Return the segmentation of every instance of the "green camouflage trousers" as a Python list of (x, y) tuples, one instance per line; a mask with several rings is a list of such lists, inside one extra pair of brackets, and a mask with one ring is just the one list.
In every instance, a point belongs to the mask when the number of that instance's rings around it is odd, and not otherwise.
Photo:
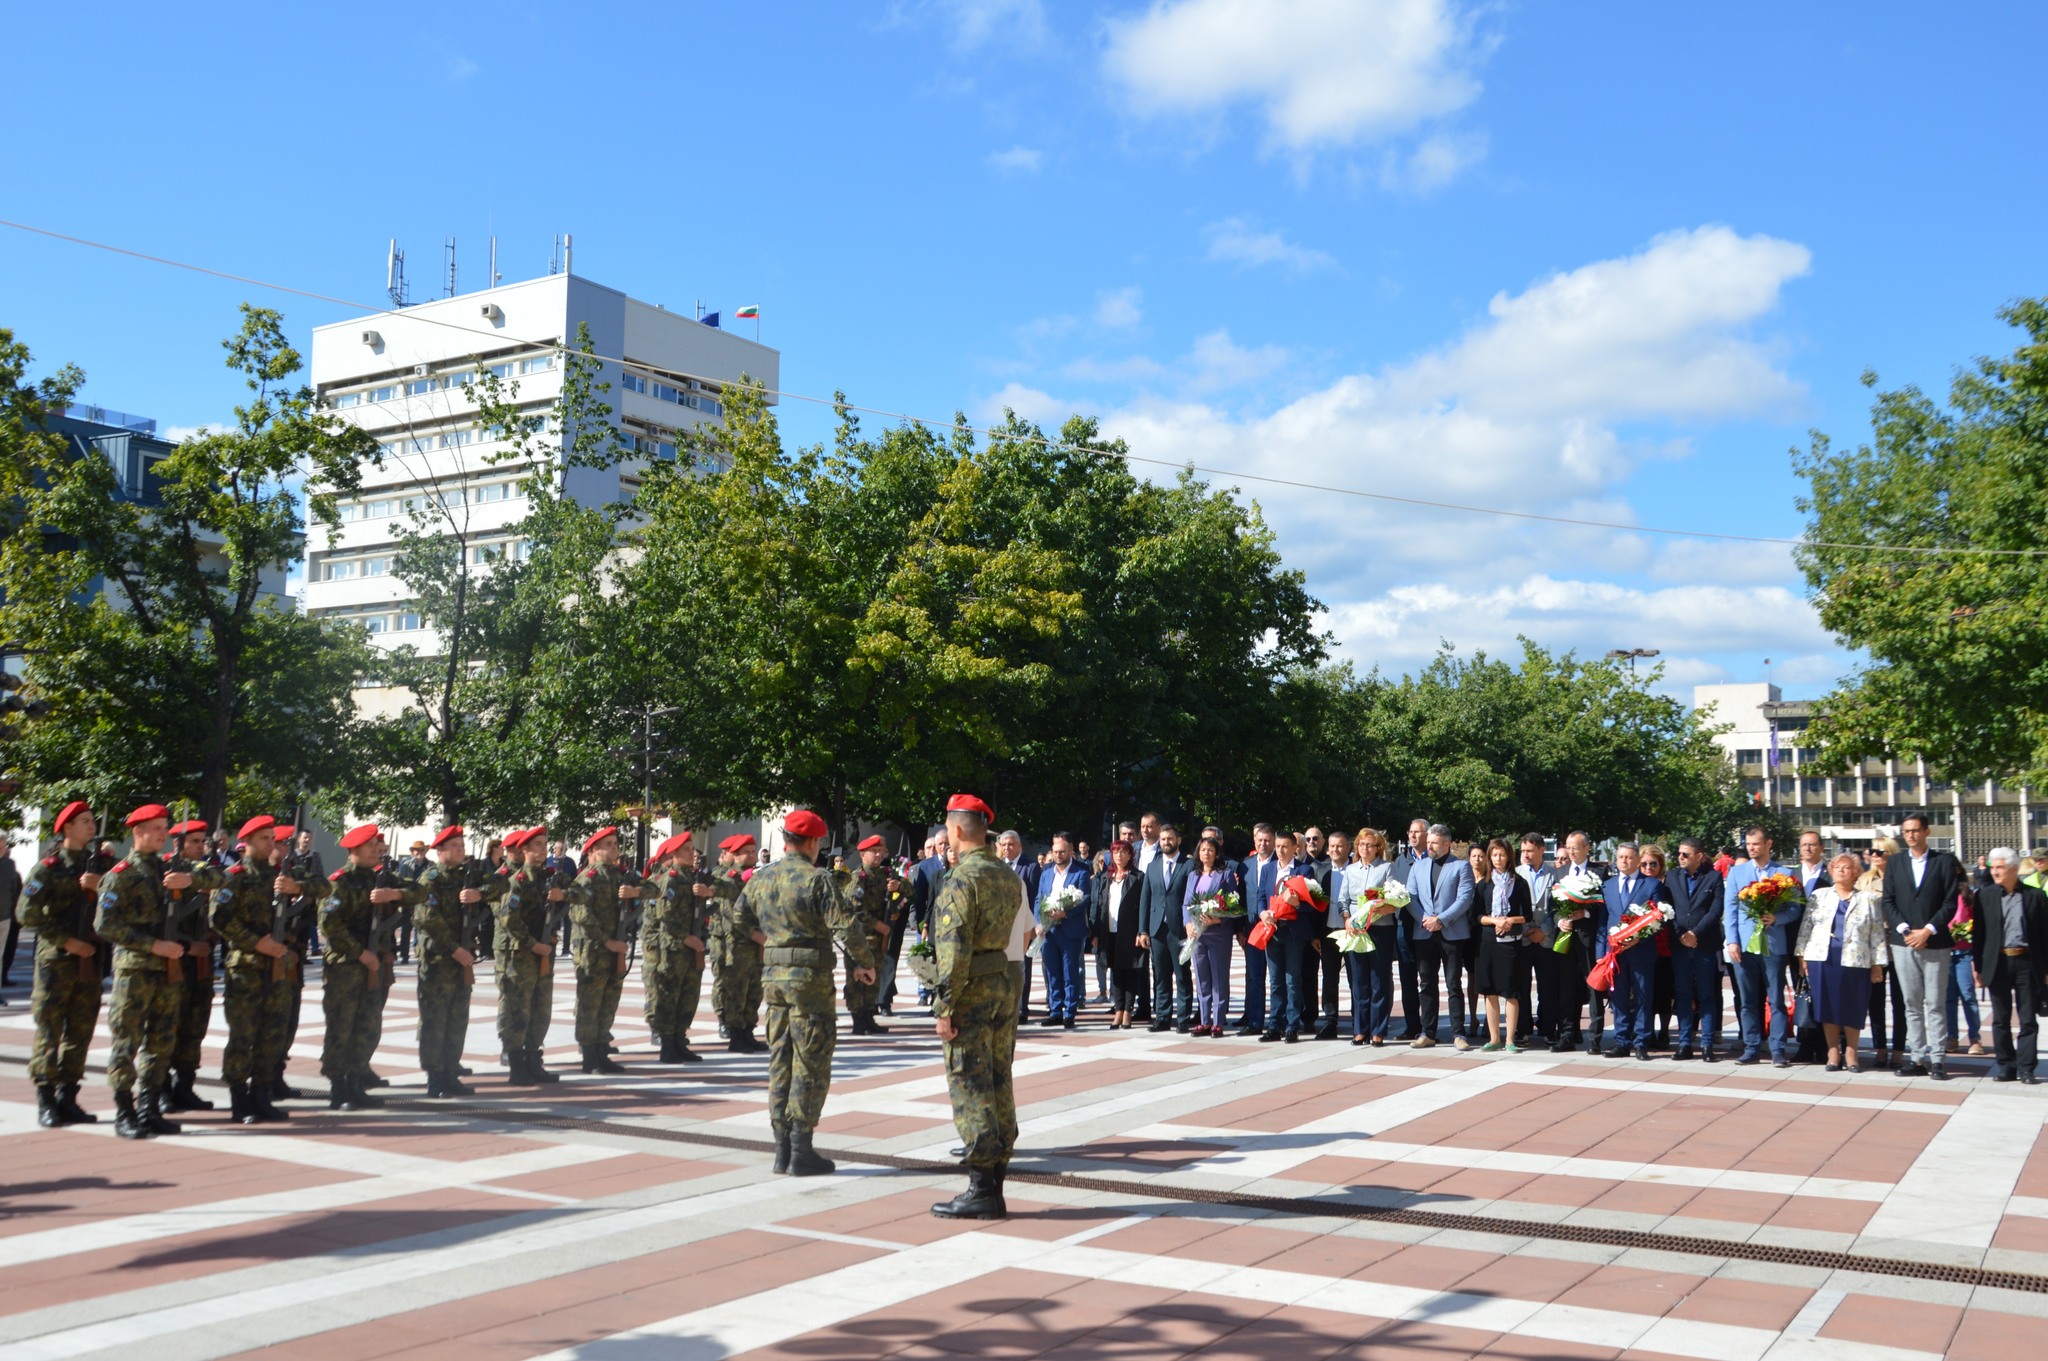
[(728, 985), (732, 969), (728, 951), (729, 939), (722, 911), (712, 913), (707, 931), (707, 948), (706, 963), (712, 974), (711, 1000), (713, 1013), (723, 1022), (727, 1013)]
[(1018, 1134), (1012, 1075), (1018, 1016), (1015, 971), (970, 980), (952, 1000), (951, 1016), (959, 1035), (944, 1045), (948, 1085), (956, 1128), (966, 1149), (965, 1166), (986, 1171), (1001, 1171), (1008, 1165)]
[(624, 979), (612, 954), (607, 952), (600, 958), (579, 959), (576, 970), (576, 1004), (575, 1037), (579, 1048), (587, 1049), (609, 1045), (612, 1038), (611, 1029), (621, 997)]
[(500, 951), (497, 961), (498, 1013), (497, 1027), (502, 1049), (509, 1054), (540, 1047), (544, 1042), (551, 1020), (554, 981), (552, 973), (541, 973), (544, 961), (529, 950)]
[(453, 1075), (461, 1064), (468, 1029), (472, 988), (462, 966), (452, 960), (422, 958), (418, 966), (417, 989), (419, 1012), (419, 1049), (421, 1066), (426, 1072)]
[[(880, 973), (878, 968), (876, 983), (863, 984), (854, 979), (852, 965), (848, 962), (845, 966), (844, 1000), (850, 1015), (874, 1010), (878, 1002)], [(882, 949), (882, 957), (886, 959), (886, 941), (880, 937), (874, 937)]]
[(643, 980), (646, 1014), (650, 1030), (656, 1038), (685, 1041), (700, 1004), (703, 968), (697, 952), (679, 944), (670, 947), (658, 934), (647, 937), (643, 943)]
[(214, 1006), (214, 980), (211, 956), (188, 956), (183, 962), (185, 982), (178, 1015), (176, 1043), (171, 1058), (172, 1070), (195, 1070), (200, 1066), (204, 1040), (211, 1022)]
[[(762, 947), (750, 939), (731, 939), (727, 946), (729, 964), (723, 978), (725, 993), (720, 1014), (728, 1036), (751, 1032), (756, 1028), (764, 996)], [(830, 977), (826, 981), (828, 1010), (830, 1010)]]
[(270, 1077), (282, 1069), (293, 1004), (296, 968), (283, 979), (274, 979), (271, 961), (265, 959), (258, 963), (243, 963), (227, 968), (221, 1005), (229, 1032), (222, 1067), (223, 1080), (232, 1083)]
[(186, 983), (170, 981), (157, 956), (134, 957), (130, 951), (119, 951), (116, 960), (115, 981), (107, 1018), (112, 1039), (108, 1068), (109, 1085), (115, 1092), (130, 1092), (139, 1081), (146, 1091), (163, 1087), (176, 1039), (180, 1004)]
[(767, 1042), (769, 1049), (769, 1111), (774, 1124), (814, 1130), (821, 1115), (830, 1084), (832, 1058), (836, 1047), (836, 1015), (830, 971), (794, 966), (776, 966), (763, 984), (767, 1008)]
[[(94, 958), (79, 959), (54, 942), (39, 939), (35, 955), (30, 1009), (36, 1030), (29, 1071), (35, 1085), (75, 1085), (83, 1080), (86, 1057), (101, 1006), (102, 987)], [(91, 976), (81, 978), (79, 965), (84, 962)]]
[(282, 1078), (286, 1059), (296, 1038), (300, 1022), (306, 967), (310, 953), (302, 946), (294, 950), (299, 966), (291, 972), (288, 984), (289, 990), (288, 1018), (284, 1028), (283, 1051), (276, 1069), (266, 1076)]
[(322, 1000), (325, 1028), (321, 1062), (322, 1072), (330, 1081), (343, 1076), (361, 1076), (367, 1072), (381, 1032), (381, 1013), (386, 997), (385, 991), (374, 986), (378, 977), (359, 962), (327, 963), (323, 975)]

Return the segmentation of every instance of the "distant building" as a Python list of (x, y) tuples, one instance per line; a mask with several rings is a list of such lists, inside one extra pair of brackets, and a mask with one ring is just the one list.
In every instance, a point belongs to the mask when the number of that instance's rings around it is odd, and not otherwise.
[(1745, 683), (1695, 686), (1693, 704), (1707, 723), (1733, 725), (1715, 739), (1729, 755), (1746, 791), (1768, 805), (1785, 809), (1803, 826), (1818, 830), (1831, 848), (1864, 848), (1877, 836), (1897, 836), (1900, 820), (1917, 810), (1930, 816), (1930, 841), (1970, 860), (2000, 845), (2026, 849), (2038, 839), (2044, 811), (2034, 807), (2028, 787), (1991, 781), (1959, 785), (1942, 779), (1922, 762), (1880, 757), (1864, 758), (1848, 770), (1825, 767), (1804, 737), (1815, 708), (1809, 701), (1783, 701), (1777, 685)]

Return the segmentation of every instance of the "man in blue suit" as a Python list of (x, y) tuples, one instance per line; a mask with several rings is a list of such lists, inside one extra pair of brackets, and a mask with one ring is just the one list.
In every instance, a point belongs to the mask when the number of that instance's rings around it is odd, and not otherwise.
[(1727, 956), (1735, 968), (1743, 1050), (1737, 1062), (1744, 1065), (1759, 1063), (1765, 1032), (1765, 1006), (1769, 1006), (1768, 1034), (1774, 1067), (1790, 1068), (1791, 1028), (1785, 1005), (1786, 988), (1803, 905), (1788, 905), (1765, 926), (1763, 952), (1748, 949), (1752, 926), (1743, 911), (1739, 896), (1742, 889), (1774, 873), (1797, 877), (1797, 871), (1774, 861), (1772, 839), (1760, 825), (1747, 829), (1744, 842), (1749, 858), (1729, 868), (1724, 887), (1723, 931)]
[[(1614, 1017), (1614, 1043), (1607, 1056), (1618, 1058), (1631, 1051), (1638, 1060), (1649, 1060), (1648, 1041), (1653, 1024), (1655, 963), (1657, 956), (1654, 944), (1646, 940), (1622, 951), (1615, 962), (1611, 1000)], [(1635, 842), (1623, 842), (1616, 848), (1615, 874), (1602, 884), (1604, 909), (1595, 946), (1596, 958), (1609, 954), (1609, 934), (1622, 924), (1630, 908), (1656, 904), (1660, 882), (1639, 872), (1640, 849)]]
[[(1001, 832), (995, 841), (996, 856), (1023, 882), (1026, 900), (1035, 902), (1040, 868), (1035, 859), (1024, 855), (1021, 834), (1015, 830)], [(1022, 975), (1023, 981), (1019, 998), (1019, 1023), (1028, 1022), (1031, 969), (1025, 968)]]
[(1156, 848), (1144, 870), (1140, 912), (1149, 946), (1153, 984), (1153, 1018), (1147, 1029), (1154, 1033), (1172, 1029), (1188, 1034), (1192, 1024), (1193, 982), (1191, 965), (1178, 962), (1186, 938), (1184, 901), (1193, 867), (1193, 859), (1181, 853), (1180, 829), (1170, 823), (1156, 826)]
[(1426, 857), (1413, 863), (1406, 886), (1412, 899), (1403, 910), (1409, 921), (1418, 973), (1420, 1035), (1411, 1043), (1414, 1048), (1434, 1047), (1440, 983), (1444, 970), (1446, 943), (1470, 939), (1474, 884), (1469, 863), (1451, 853), (1451, 833), (1444, 824), (1432, 824), (1427, 828)]
[[(1051, 842), (1052, 863), (1041, 870), (1035, 899), (1047, 993), (1047, 1015), (1043, 1024), (1075, 1029), (1084, 986), (1083, 958), (1088, 934), (1090, 876), (1087, 867), (1075, 859), (1073, 838), (1069, 833), (1056, 833)], [(1045, 909), (1054, 894), (1071, 887), (1081, 895), (1062, 920), (1049, 926), (1044, 920)]]
[(1675, 1004), (1680, 1036), (1674, 1060), (1691, 1060), (1695, 1038), (1700, 1042), (1702, 1059), (1715, 1062), (1721, 1009), (1720, 962), (1722, 955), (1723, 882), (1703, 844), (1690, 836), (1679, 843), (1679, 872), (1670, 879), (1676, 912), (1671, 928)]
[(1242, 1023), (1235, 1033), (1240, 1036), (1261, 1034), (1266, 1029), (1268, 961), (1268, 952), (1251, 947), (1248, 938), (1251, 925), (1257, 922), (1281, 880), (1283, 863), (1275, 854), (1275, 832), (1269, 823), (1258, 823), (1253, 829), (1254, 853), (1239, 866), (1239, 876), (1242, 882), (1245, 917), (1236, 929), (1245, 964), (1244, 1003)]
[[(1297, 901), (1295, 919), (1274, 921), (1274, 932), (1266, 951), (1268, 987), (1267, 1024), (1260, 1034), (1260, 1042), (1298, 1042), (1305, 1014), (1313, 1021), (1314, 1005), (1309, 999), (1306, 974), (1309, 940), (1319, 923), (1312, 904)], [(1304, 876), (1313, 882), (1317, 877), (1314, 863), (1302, 855), (1300, 841), (1292, 831), (1280, 831), (1275, 837), (1274, 882), (1258, 910), (1271, 911), (1273, 900), (1284, 894), (1286, 881), (1293, 876)]]

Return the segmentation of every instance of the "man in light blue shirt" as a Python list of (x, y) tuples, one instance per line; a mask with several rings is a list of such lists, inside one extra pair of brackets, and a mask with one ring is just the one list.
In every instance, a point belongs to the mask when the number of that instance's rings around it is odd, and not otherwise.
[(1726, 878), (1723, 923), (1727, 957), (1735, 967), (1743, 1050), (1736, 1062), (1747, 1065), (1759, 1062), (1764, 1038), (1764, 1007), (1770, 1007), (1768, 1033), (1774, 1067), (1788, 1068), (1793, 1043), (1790, 1020), (1786, 1010), (1787, 984), (1793, 967), (1794, 947), (1803, 905), (1787, 905), (1766, 924), (1763, 953), (1748, 950), (1751, 928), (1740, 901), (1740, 890), (1774, 873), (1798, 878), (1795, 870), (1772, 859), (1772, 839), (1761, 826), (1753, 826), (1745, 832), (1745, 845), (1749, 858), (1731, 867)]
[[(1407, 886), (1412, 899), (1402, 911), (1409, 918), (1417, 962), (1420, 997), (1420, 1034), (1411, 1047), (1433, 1048), (1439, 997), (1439, 980), (1445, 972), (1448, 943), (1469, 940), (1472, 931), (1471, 908), (1475, 890), (1471, 869), (1466, 860), (1451, 853), (1451, 834), (1447, 826), (1433, 823), (1428, 829), (1426, 857), (1411, 866)], [(1453, 997), (1454, 1034), (1465, 1048), (1464, 1036), (1457, 1034), (1457, 1021), (1462, 1018), (1462, 998)], [(1459, 970), (1451, 970), (1452, 986), (1458, 986)]]

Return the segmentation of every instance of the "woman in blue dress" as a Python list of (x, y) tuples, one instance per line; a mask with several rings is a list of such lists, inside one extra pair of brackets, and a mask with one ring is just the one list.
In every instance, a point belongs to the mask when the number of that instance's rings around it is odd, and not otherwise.
[(1858, 1040), (1867, 1018), (1874, 982), (1882, 977), (1886, 952), (1885, 919), (1876, 893), (1855, 887), (1862, 868), (1856, 855), (1838, 854), (1828, 867), (1832, 883), (1815, 890), (1800, 922), (1795, 951), (1804, 963), (1814, 1020), (1823, 1026), (1828, 1047), (1827, 1071), (1862, 1072), (1857, 1056)]

